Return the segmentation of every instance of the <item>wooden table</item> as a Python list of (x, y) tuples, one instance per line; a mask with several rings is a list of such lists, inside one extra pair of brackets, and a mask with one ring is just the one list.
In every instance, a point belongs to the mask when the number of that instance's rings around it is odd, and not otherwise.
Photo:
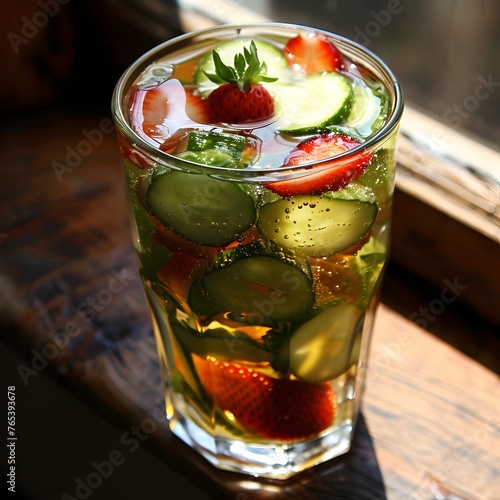
[[(274, 498), (321, 499), (500, 499), (500, 386), (497, 376), (382, 304), (377, 316), (363, 409), (352, 452), (286, 482), (258, 481), (250, 477), (215, 470), (171, 435), (164, 421), (152, 418), (162, 406), (162, 392), (154, 342), (130, 239), (125, 198), (115, 140), (105, 113), (84, 115), (55, 111), (12, 121), (1, 136), (0, 280), (2, 341), (21, 351), (25, 362), (13, 376), (19, 386), (33, 382), (41, 371), (63, 380), (66, 387), (123, 430), (138, 426), (149, 435), (148, 444), (163, 461), (202, 488), (212, 498), (246, 500)], [(71, 151), (78, 152), (71, 162), (68, 156)], [(61, 164), (72, 167), (61, 172)]]

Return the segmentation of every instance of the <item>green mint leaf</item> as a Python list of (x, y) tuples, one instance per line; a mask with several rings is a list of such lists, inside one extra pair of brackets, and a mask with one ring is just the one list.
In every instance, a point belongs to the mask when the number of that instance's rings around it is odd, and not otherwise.
[(245, 73), (245, 65), (246, 67), (245, 57), (241, 54), (236, 54), (234, 60), (235, 69), (237, 74), (239, 80)]
[(219, 85), (226, 83), (237, 85), (240, 90), (245, 91), (252, 82), (273, 82), (279, 79), (267, 76), (267, 65), (263, 62), (261, 63), (258, 56), (257, 47), (253, 40), (248, 47), (243, 47), (243, 53), (237, 53), (234, 57), (234, 67), (229, 66), (224, 63), (216, 49), (212, 53), (215, 69), (215, 74), (204, 72), (209, 80)]
[(248, 66), (243, 76), (243, 80), (246, 82), (255, 81), (257, 81), (258, 76), (259, 72), (259, 66), (257, 62), (253, 61), (248, 65)]
[(213, 51), (213, 58), (216, 70), (216, 74), (224, 81), (230, 83), (237, 83), (238, 78), (234, 69), (224, 64), (220, 56), (217, 51)]
[(249, 64), (252, 62), (253, 58), (251, 53), (246, 46), (245, 48), (244, 46), (244, 57), (247, 64)]
[(226, 82), (216, 74), (209, 73), (204, 70), (203, 69), (203, 73), (208, 77), (210, 81), (219, 85), (220, 85)]
[(264, 76), (266, 75), (260, 75), (256, 81), (261, 82), (267, 82), (269, 83), (274, 82), (278, 80), (278, 78), (270, 77)]
[(252, 58), (258, 63), (260, 63), (259, 59), (256, 45), (254, 41), (252, 41), (250, 45), (250, 50)]

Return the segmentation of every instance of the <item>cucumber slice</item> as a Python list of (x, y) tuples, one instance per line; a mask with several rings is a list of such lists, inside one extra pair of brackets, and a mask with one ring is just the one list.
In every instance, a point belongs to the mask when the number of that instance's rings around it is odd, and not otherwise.
[(210, 150), (217, 150), (228, 154), (237, 161), (240, 161), (242, 157), (243, 151), (247, 142), (246, 138), (242, 135), (226, 133), (213, 130), (208, 131), (204, 130), (196, 130), (189, 133), (186, 146), (186, 151), (196, 152)]
[(364, 172), (358, 179), (359, 183), (369, 187), (374, 193), (379, 204), (381, 205), (392, 199), (394, 188), (394, 179), (396, 163), (396, 158), (394, 150), (380, 149), (374, 155), (369, 165)]
[[(267, 65), (267, 71), (266, 76), (278, 78), (288, 67), (287, 60), (279, 48), (266, 41), (257, 39), (253, 39), (257, 48), (259, 60)], [(234, 66), (234, 57), (236, 54), (243, 53), (245, 47), (249, 48), (252, 38), (240, 38), (235, 40), (231, 40), (223, 43), (214, 48), (218, 53), (225, 64), (230, 66)], [(209, 80), (205, 72), (214, 74), (215, 68), (212, 51), (209, 51), (203, 58), (195, 71), (194, 80), (197, 85), (210, 89), (215, 88), (217, 85)]]
[(161, 168), (152, 178), (146, 193), (146, 202), (152, 215), (156, 217), (164, 226), (171, 229), (177, 234), (191, 241), (204, 245), (217, 247), (225, 246), (239, 238), (243, 232), (252, 226), (256, 219), (256, 210), (252, 198), (241, 190), (236, 184), (222, 181), (200, 174), (190, 174), (178, 172), (171, 172)]
[(243, 323), (255, 325), (272, 325), (277, 322), (296, 319), (311, 309), (315, 300), (312, 281), (301, 264), (282, 252), (270, 253), (268, 246), (257, 243), (243, 246), (227, 253), (216, 263), (217, 268), (205, 275), (201, 281), (201, 286), (208, 299), (221, 311)]
[(292, 90), (291, 99), (287, 95), (287, 87), (280, 87), (285, 105), (285, 114), (279, 127), (281, 133), (293, 135), (304, 135), (319, 132), (329, 125), (340, 123), (347, 117), (351, 109), (353, 98), (353, 91), (350, 81), (343, 75), (333, 72), (311, 75), (307, 77), (305, 86), (308, 90), (307, 94), (298, 103), (294, 103), (293, 96), (297, 94), (297, 90)]
[(177, 156), (185, 160), (204, 165), (228, 168), (241, 168), (240, 163), (234, 159), (230, 153), (216, 149), (209, 149), (201, 151), (186, 151), (175, 154)]
[(349, 114), (347, 117), (344, 125), (351, 128), (356, 135), (364, 138), (368, 138), (379, 130), (384, 124), (387, 118), (390, 99), (387, 89), (381, 84), (374, 86), (367, 86), (364, 82), (353, 85), (353, 103)]
[(258, 147), (255, 138), (233, 133), (228, 133), (215, 130), (194, 130), (180, 143), (176, 149), (175, 155), (186, 160), (205, 165), (222, 167), (227, 168), (244, 168), (249, 165), (257, 154)]
[(377, 200), (375, 195), (372, 189), (358, 182), (351, 182), (350, 184), (341, 190), (335, 191), (330, 191), (323, 194), (326, 198), (331, 199), (338, 199), (352, 201), (358, 201), (370, 203), (374, 204)]
[(289, 362), (290, 371), (298, 378), (310, 383), (319, 383), (332, 380), (343, 374), (350, 366), (351, 353), (358, 332), (362, 327), (363, 315), (361, 309), (354, 304), (346, 303), (326, 310), (297, 329), (290, 338)]
[(172, 329), (178, 341), (188, 353), (199, 355), (200, 358), (213, 357), (219, 360), (232, 361), (242, 361), (258, 363), (272, 361), (274, 357), (273, 354), (266, 350), (257, 342), (243, 333), (233, 329), (219, 328), (211, 329), (202, 334), (193, 330), (186, 326), (180, 326), (173, 324)]
[(207, 296), (200, 279), (196, 279), (191, 286), (189, 290), (188, 297), (188, 303), (191, 309), (194, 313), (200, 317), (213, 317), (219, 312), (217, 304), (213, 303)]
[(283, 199), (265, 205), (261, 208), (257, 225), (263, 238), (285, 248), (291, 249), (301, 254), (312, 257), (322, 257), (335, 254), (352, 246), (368, 233), (377, 216), (377, 203), (356, 199), (342, 199), (342, 190), (334, 193), (326, 193), (321, 196), (307, 195)]

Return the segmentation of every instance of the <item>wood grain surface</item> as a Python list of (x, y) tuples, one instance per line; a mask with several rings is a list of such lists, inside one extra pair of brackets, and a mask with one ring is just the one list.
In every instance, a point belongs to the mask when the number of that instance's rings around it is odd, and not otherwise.
[[(113, 131), (102, 132), (102, 138), (86, 150), (82, 145), (91, 130), (101, 130), (105, 115), (74, 116), (65, 112), (18, 118), (2, 131), (0, 186), (0, 321), (3, 342), (15, 345), (27, 362), (17, 375), (20, 384), (43, 371), (63, 379), (67, 387), (122, 429), (138, 426), (149, 435), (148, 445), (167, 463), (217, 499), (250, 500), (274, 498), (379, 500), (435, 499), (498, 500), (500, 489), (500, 388), (498, 376), (383, 305), (377, 315), (363, 408), (352, 452), (285, 482), (266, 480), (217, 471), (171, 435), (160, 414), (163, 410), (162, 389), (153, 337), (131, 243), (122, 177)], [(73, 169), (58, 177), (54, 163), (67, 164), (68, 148), (82, 152)]]

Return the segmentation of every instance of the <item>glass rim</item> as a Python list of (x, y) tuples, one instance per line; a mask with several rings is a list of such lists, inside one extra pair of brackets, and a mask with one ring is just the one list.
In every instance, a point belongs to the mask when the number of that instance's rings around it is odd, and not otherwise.
[[(128, 66), (119, 79), (112, 94), (111, 107), (112, 115), (115, 125), (128, 141), (143, 152), (167, 164), (172, 162), (189, 167), (202, 167), (208, 171), (232, 173), (242, 176), (246, 172), (253, 174), (259, 173), (267, 175), (277, 173), (283, 174), (324, 164), (334, 160), (339, 163), (357, 154), (373, 147), (391, 134), (400, 122), (404, 107), (403, 91), (400, 83), (391, 69), (378, 55), (366, 47), (355, 41), (341, 35), (322, 29), (300, 24), (277, 22), (258, 22), (254, 23), (242, 23), (220, 24), (210, 27), (187, 32), (159, 44), (147, 51)], [(281, 166), (269, 168), (255, 165), (242, 169), (240, 168), (204, 165), (178, 157), (163, 151), (145, 140), (133, 130), (123, 112), (122, 99), (129, 88), (128, 84), (132, 78), (136, 78), (139, 69), (143, 70), (147, 67), (146, 62), (156, 55), (161, 55), (168, 48), (199, 36), (224, 31), (237, 33), (243, 29), (264, 30), (268, 29), (296, 31), (305, 30), (330, 38), (340, 43), (343, 47), (349, 47), (353, 53), (348, 53), (349, 57), (357, 55), (368, 59), (385, 78), (384, 85), (393, 90), (394, 98), (391, 102), (391, 113), (388, 120), (380, 130), (356, 147), (334, 156), (317, 161), (288, 166)], [(304, 140), (311, 136), (317, 134), (309, 134)]]

